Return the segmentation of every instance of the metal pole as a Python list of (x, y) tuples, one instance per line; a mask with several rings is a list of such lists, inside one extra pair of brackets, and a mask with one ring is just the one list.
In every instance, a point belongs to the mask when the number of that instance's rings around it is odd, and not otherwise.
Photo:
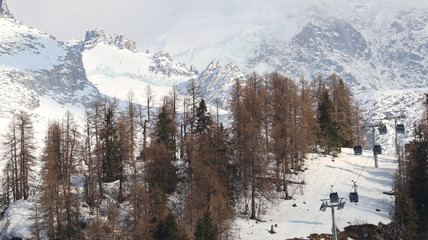
[(397, 118), (394, 118), (394, 122), (395, 138), (395, 142), (396, 154), (398, 158), (399, 156), (398, 141), (397, 125)]
[[(373, 137), (373, 146), (377, 145), (376, 144), (376, 137), (375, 132), (375, 128), (373, 125), (372, 129)], [(374, 158), (375, 168), (378, 168), (378, 162), (377, 155), (376, 153), (372, 153), (374, 154)]]
[(335, 217), (334, 212), (335, 214), (334, 207), (334, 206), (331, 207), (332, 211), (332, 230), (333, 240), (337, 240), (337, 230), (335, 221)]
[(374, 154), (374, 156), (375, 168), (378, 168), (378, 161), (377, 154)]

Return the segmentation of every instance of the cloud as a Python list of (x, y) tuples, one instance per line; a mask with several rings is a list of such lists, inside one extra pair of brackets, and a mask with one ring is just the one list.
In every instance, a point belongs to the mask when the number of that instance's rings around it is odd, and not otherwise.
[[(158, 46), (164, 46), (161, 41), (169, 38), (171, 33), (179, 34), (180, 29), (186, 29), (186, 26), (192, 26), (188, 29), (197, 30), (203, 28), (204, 23), (212, 27), (214, 23), (225, 24), (231, 22), (244, 22), (251, 24), (252, 19), (243, 19), (258, 16), (264, 21), (270, 18), (281, 18), (286, 12), (305, 9), (315, 3), (319, 6), (328, 6), (334, 12), (336, 8), (347, 8), (351, 5), (366, 4), (371, 6), (384, 7), (399, 9), (413, 7), (422, 7), (427, 8), (426, 0), (401, 1), (397, 0), (273, 0), (151, 0), (75, 0), (71, 1), (45, 0), (15, 0), (7, 2), (11, 11), (17, 19), (28, 25), (33, 26), (54, 36), (61, 40), (66, 40), (83, 38), (87, 29), (100, 28), (110, 33), (124, 33), (129, 37), (136, 40), (139, 44), (154, 43), (159, 40)], [(214, 30), (221, 31), (223, 26), (218, 25)], [(202, 24), (196, 28), (195, 24)], [(185, 39), (185, 35), (178, 38)], [(216, 31), (210, 34), (216, 35)]]

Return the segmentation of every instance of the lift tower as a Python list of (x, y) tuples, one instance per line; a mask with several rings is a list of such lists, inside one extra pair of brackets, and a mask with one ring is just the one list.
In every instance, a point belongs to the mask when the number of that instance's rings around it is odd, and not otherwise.
[(381, 126), (381, 124), (369, 124), (371, 125), (366, 125), (363, 127), (367, 128), (371, 128), (372, 130), (372, 134), (373, 148), (373, 152), (375, 167), (378, 168), (378, 161), (377, 157), (378, 153), (377, 150), (375, 153), (374, 148), (377, 144), (376, 143), (376, 134), (375, 130), (376, 128)]
[(389, 116), (385, 117), (386, 120), (390, 120), (394, 119), (395, 138), (395, 145), (397, 158), (400, 154), (400, 149), (398, 145), (398, 133), (404, 133), (404, 125), (402, 124), (397, 124), (397, 119), (403, 119), (407, 117), (403, 114), (395, 116)]
[(327, 207), (331, 208), (332, 216), (332, 234), (333, 240), (337, 240), (337, 229), (335, 219), (335, 209), (337, 206), (337, 210), (340, 210), (344, 208), (345, 202), (343, 199), (344, 198), (338, 198), (338, 197), (337, 193), (330, 193), (330, 199), (321, 199), (322, 203), (320, 209), (320, 211), (325, 211)]

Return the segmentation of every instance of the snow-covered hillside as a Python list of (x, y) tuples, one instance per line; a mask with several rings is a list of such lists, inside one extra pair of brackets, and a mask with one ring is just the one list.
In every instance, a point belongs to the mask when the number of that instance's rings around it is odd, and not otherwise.
[(3, 133), (13, 113), (23, 110), (32, 112), (35, 122), (38, 139), (42, 139), (38, 133), (43, 132), (49, 119), (58, 118), (67, 110), (73, 110), (81, 111), (85, 105), (101, 96), (97, 88), (87, 80), (81, 56), (73, 51), (63, 43), (56, 40), (52, 36), (18, 22), (12, 18), (0, 18), (0, 129)]
[[(321, 199), (328, 199), (331, 189), (346, 201), (344, 209), (335, 211), (337, 228), (341, 231), (348, 225), (369, 223), (377, 225), (380, 221), (385, 224), (390, 222), (390, 214), (392, 210), (394, 198), (383, 193), (392, 191), (393, 177), (397, 168), (397, 164), (394, 157), (379, 154), (379, 168), (374, 167), (373, 155), (371, 151), (364, 151), (363, 155), (357, 156), (353, 155), (352, 149), (342, 149), (342, 153), (336, 158), (330, 156), (316, 155), (310, 156), (306, 163), (307, 170), (303, 174), (296, 177), (298, 181), (304, 181), (306, 185), (295, 185), (293, 193), (293, 197), (291, 201), (280, 200), (272, 206), (265, 206), (265, 214), (261, 217), (263, 221), (255, 221), (244, 218), (240, 218), (235, 222), (234, 229), (236, 239), (248, 240), (257, 239), (285, 239), (297, 237), (305, 238), (314, 233), (331, 233), (332, 219), (330, 207), (324, 212), (320, 211)], [(356, 181), (359, 198), (359, 203), (350, 203), (348, 195), (352, 191), (353, 181)], [(278, 225), (274, 229), (277, 234), (270, 234), (271, 225)]]
[[(343, 149), (341, 154), (336, 158), (320, 155), (310, 155), (306, 163), (306, 171), (296, 176), (296, 181), (304, 181), (306, 185), (296, 185), (292, 192), (293, 200), (279, 200), (272, 205), (262, 206), (263, 215), (260, 216), (263, 221), (250, 220), (243, 216), (237, 217), (232, 230), (234, 239), (250, 240), (257, 239), (284, 239), (296, 237), (306, 237), (313, 233), (331, 233), (331, 213), (329, 208), (326, 212), (319, 211), (322, 199), (329, 198), (332, 184), (334, 189), (346, 202), (344, 209), (336, 211), (336, 220), (339, 231), (351, 224), (358, 224), (369, 223), (374, 224), (390, 222), (390, 214), (392, 209), (393, 197), (382, 193), (392, 191), (393, 176), (398, 166), (394, 157), (379, 154), (379, 168), (375, 168), (371, 151), (366, 151), (360, 156), (354, 156), (351, 149)], [(21, 237), (25, 239), (31, 238), (31, 233), (28, 229), (33, 222), (34, 210), (33, 203), (35, 199), (31, 198), (27, 201), (19, 201), (6, 211), (4, 219), (0, 223), (1, 234), (6, 237), (11, 236)], [(358, 186), (359, 203), (349, 203), (348, 195), (354, 180)], [(275, 225), (276, 234), (270, 234), (271, 225)]]

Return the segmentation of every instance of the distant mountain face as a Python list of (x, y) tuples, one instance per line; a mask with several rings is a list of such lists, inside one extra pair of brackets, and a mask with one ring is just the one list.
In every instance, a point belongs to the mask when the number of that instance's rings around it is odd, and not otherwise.
[[(199, 97), (203, 98), (209, 103), (213, 105), (217, 105), (221, 108), (227, 109), (230, 97), (231, 92), (236, 81), (236, 79), (243, 80), (245, 75), (236, 65), (230, 64), (223, 65), (217, 60), (213, 60), (207, 67), (199, 76), (195, 79)], [(180, 92), (186, 93), (187, 85), (191, 83), (187, 82), (178, 86), (182, 91)]]
[(73, 47), (76, 51), (81, 52), (95, 48), (99, 44), (103, 44), (115, 46), (119, 49), (126, 49), (132, 52), (137, 52), (136, 44), (134, 40), (129, 39), (123, 34), (106, 34), (103, 30), (99, 29), (94, 29), (86, 32), (85, 39), (76, 43), (70, 43), (69, 45)]
[(80, 106), (85, 105), (96, 98), (100, 97), (98, 90), (87, 80), (82, 60), (80, 55), (61, 42), (57, 41), (51, 36), (17, 22), (12, 18), (0, 18), (0, 116), (4, 116), (18, 109), (32, 110), (39, 107), (41, 97), (48, 97), (60, 104), (64, 105), (66, 104)]
[(402, 13), (386, 26), (377, 26), (364, 31), (357, 30), (359, 26), (355, 26), (341, 19), (330, 17), (314, 17), (289, 41), (267, 40), (257, 49), (256, 54), (249, 60), (249, 66), (256, 69), (261, 65), (265, 65), (291, 76), (298, 76), (303, 74), (308, 77), (313, 78), (320, 74), (326, 76), (334, 72), (340, 75), (351, 87), (355, 92), (362, 92), (372, 90), (383, 90), (417, 88), (423, 88), (428, 87), (428, 61), (427, 57), (428, 49), (428, 36), (426, 30), (428, 26), (428, 12), (418, 11), (411, 13)]

